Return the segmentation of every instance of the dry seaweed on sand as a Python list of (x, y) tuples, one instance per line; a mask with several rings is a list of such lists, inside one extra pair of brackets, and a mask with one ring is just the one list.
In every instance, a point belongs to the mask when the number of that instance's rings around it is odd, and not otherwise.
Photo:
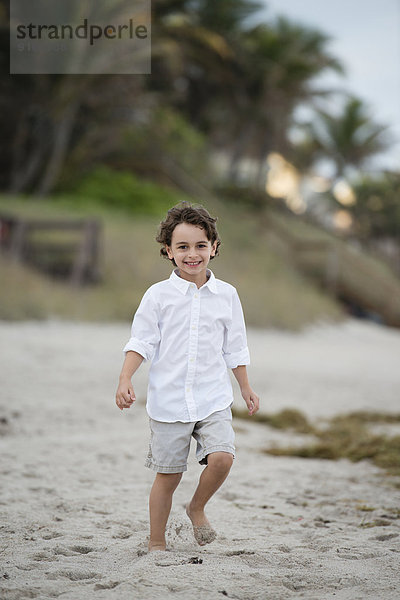
[[(256, 415), (256, 421), (260, 422), (279, 429), (288, 429), (301, 433), (313, 434), (316, 438), (314, 442), (308, 443), (301, 446), (272, 447), (264, 450), (265, 453), (277, 456), (295, 456), (305, 458), (314, 458), (336, 460), (345, 458), (355, 463), (367, 459), (372, 461), (375, 465), (386, 470), (390, 475), (400, 475), (400, 436), (377, 435), (371, 432), (368, 426), (378, 423), (384, 423), (391, 424), (400, 422), (400, 415), (361, 411), (343, 415), (339, 415), (329, 420), (326, 427), (312, 426), (300, 411), (290, 409), (273, 415)], [(235, 411), (234, 415), (242, 419), (242, 411)]]
[(306, 434), (310, 433), (314, 433), (314, 427), (309, 422), (303, 413), (296, 409), (285, 409), (274, 414), (266, 414), (258, 413), (250, 417), (246, 410), (233, 409), (232, 413), (234, 417), (242, 419), (251, 419), (252, 422), (264, 423), (276, 429), (286, 430), (289, 429), (297, 432)]

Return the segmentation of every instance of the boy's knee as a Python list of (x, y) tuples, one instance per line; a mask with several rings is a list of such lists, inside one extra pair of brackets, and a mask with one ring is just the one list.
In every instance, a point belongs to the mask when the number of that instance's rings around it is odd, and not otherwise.
[(233, 454), (226, 452), (216, 452), (208, 455), (208, 466), (215, 470), (222, 472), (229, 471), (233, 463)]
[(157, 477), (161, 484), (166, 488), (170, 490), (174, 491), (180, 482), (182, 477), (183, 473), (157, 473)]

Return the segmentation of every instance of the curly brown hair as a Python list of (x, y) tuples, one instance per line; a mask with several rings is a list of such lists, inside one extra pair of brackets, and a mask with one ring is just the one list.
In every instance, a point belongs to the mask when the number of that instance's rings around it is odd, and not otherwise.
[(206, 209), (200, 205), (193, 205), (188, 202), (184, 201), (171, 208), (167, 213), (165, 220), (160, 223), (159, 232), (155, 240), (163, 245), (160, 250), (160, 255), (165, 258), (172, 261), (176, 266), (174, 259), (169, 259), (165, 246), (171, 246), (172, 236), (174, 230), (177, 225), (181, 223), (187, 223), (198, 227), (204, 230), (209, 241), (213, 244), (217, 241), (215, 255), (218, 255), (221, 242), (216, 226), (217, 218), (212, 217)]

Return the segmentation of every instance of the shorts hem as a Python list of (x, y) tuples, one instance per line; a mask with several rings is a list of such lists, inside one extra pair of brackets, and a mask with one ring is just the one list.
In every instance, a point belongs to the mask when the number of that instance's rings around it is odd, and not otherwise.
[(217, 452), (224, 452), (229, 453), (233, 455), (233, 458), (235, 458), (235, 447), (229, 444), (224, 444), (226, 445), (216, 445), (202, 450), (202, 452), (196, 457), (199, 463), (205, 459), (207, 455)]
[(173, 474), (180, 473), (187, 471), (187, 465), (175, 466), (170, 467), (168, 466), (160, 466), (155, 464), (150, 461), (146, 461), (144, 466), (159, 473)]

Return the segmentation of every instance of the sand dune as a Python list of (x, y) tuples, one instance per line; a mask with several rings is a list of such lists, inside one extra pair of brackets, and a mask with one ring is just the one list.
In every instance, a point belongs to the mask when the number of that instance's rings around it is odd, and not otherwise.
[[(120, 412), (114, 404), (114, 393), (122, 359), (121, 349), (129, 335), (129, 325), (98, 325), (52, 322), (40, 323), (0, 324), (0, 358), (1, 388), (0, 423), (1, 488), (0, 493), (1, 539), (0, 600), (61, 598), (71, 600), (187, 598), (257, 600), (285, 600), (290, 598), (357, 600), (399, 599), (400, 491), (397, 480), (370, 464), (270, 457), (260, 451), (272, 442), (287, 441), (288, 435), (248, 421), (235, 421), (238, 455), (228, 480), (209, 504), (208, 516), (218, 532), (217, 541), (206, 547), (197, 547), (183, 507), (196, 485), (200, 469), (192, 454), (189, 469), (176, 493), (168, 531), (169, 552), (147, 554), (148, 517), (147, 498), (154, 474), (143, 467), (148, 441), (148, 428), (145, 410), (146, 365), (139, 371), (135, 387), (139, 400), (131, 410)], [(400, 332), (351, 320), (338, 327), (314, 326), (299, 334), (249, 330), (252, 364), (249, 370), (253, 386), (262, 398), (263, 410), (270, 412), (295, 406), (314, 419), (359, 409), (399, 412), (400, 369)]]

